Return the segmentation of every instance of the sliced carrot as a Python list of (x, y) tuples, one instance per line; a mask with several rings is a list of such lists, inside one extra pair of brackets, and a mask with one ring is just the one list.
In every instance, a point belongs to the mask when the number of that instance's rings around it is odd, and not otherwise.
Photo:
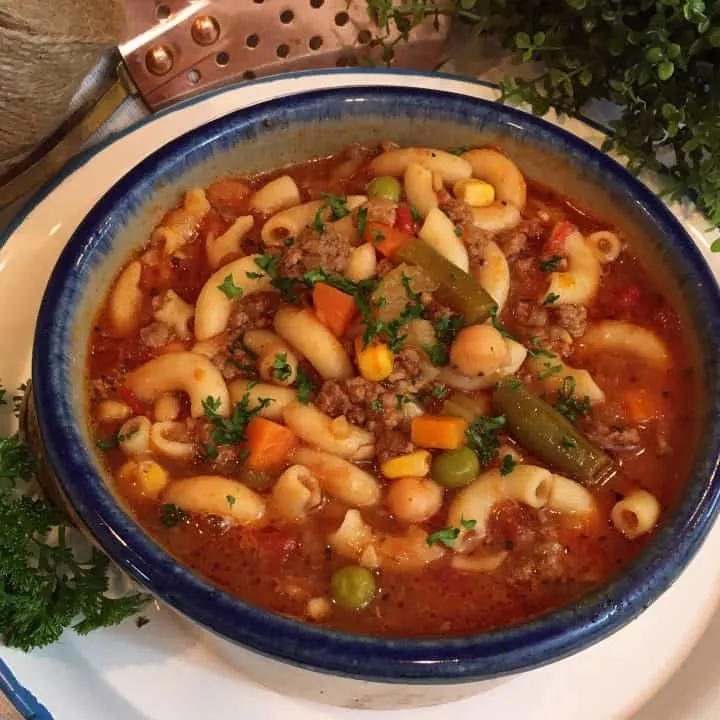
[(635, 425), (642, 424), (658, 419), (665, 415), (667, 410), (665, 401), (659, 390), (650, 390), (645, 387), (636, 387), (625, 391), (622, 395), (622, 399), (626, 412), (626, 416), (629, 422)]
[(395, 253), (411, 236), (410, 234), (385, 224), (374, 222), (368, 222), (365, 229), (363, 239), (367, 242), (372, 243), (379, 252), (386, 257), (392, 257)]
[(353, 297), (325, 283), (318, 283), (314, 286), (312, 297), (316, 315), (320, 321), (338, 337), (343, 336), (358, 311), (358, 307)]
[(411, 439), (413, 443), (421, 447), (443, 449), (456, 449), (462, 446), (465, 440), (465, 432), (468, 426), (467, 421), (462, 418), (445, 416), (423, 415), (411, 419)]
[(256, 416), (248, 424), (246, 430), (246, 448), (249, 453), (246, 462), (247, 467), (254, 470), (267, 470), (277, 468), (285, 463), (297, 444), (297, 437), (290, 429), (280, 424), (261, 417)]

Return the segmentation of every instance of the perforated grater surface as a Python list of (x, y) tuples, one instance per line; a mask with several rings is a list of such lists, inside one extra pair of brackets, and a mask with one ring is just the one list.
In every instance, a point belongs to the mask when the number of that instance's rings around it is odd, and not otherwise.
[(336, 67), (353, 67), (382, 61), (383, 46), (393, 46), (392, 66), (431, 70), (441, 63), (449, 26), (447, 18), (428, 18), (402, 41), (394, 23), (387, 29), (377, 27), (368, 16), (368, 0), (126, 0), (127, 36), (120, 44), (116, 78), (101, 89), (87, 112), (80, 114), (69, 123), (10, 178), (0, 178), (0, 209), (27, 195), (58, 172), (83, 146), (129, 96), (139, 96), (151, 112), (206, 90), (234, 82), (296, 70)]
[[(380, 57), (382, 49), (374, 38), (382, 36), (385, 43), (391, 44), (399, 39), (397, 30), (380, 30), (369, 20), (367, 0), (203, 0), (126, 0), (129, 38), (119, 46), (128, 71), (141, 95), (152, 110), (206, 89), (230, 82), (294, 70), (361, 65)], [(410, 32), (406, 41), (396, 44), (394, 63), (400, 66), (431, 69), (439, 64), (448, 28), (447, 20), (428, 18), (422, 26)]]

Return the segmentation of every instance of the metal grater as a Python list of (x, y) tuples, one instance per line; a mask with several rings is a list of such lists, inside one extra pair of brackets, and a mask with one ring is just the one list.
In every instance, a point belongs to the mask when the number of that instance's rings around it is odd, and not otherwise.
[(126, 0), (127, 35), (119, 46), (117, 74), (87, 111), (74, 120), (59, 138), (53, 138), (20, 172), (3, 184), (4, 178), (0, 178), (0, 207), (8, 205), (31, 192), (54, 175), (85, 143), (129, 96), (139, 96), (151, 112), (207, 90), (231, 83), (295, 70), (384, 64), (383, 48), (393, 47), (393, 55), (389, 62), (392, 66), (431, 70), (441, 63), (450, 24), (446, 17), (429, 17), (403, 39), (392, 21), (389, 28), (378, 28), (369, 16), (367, 0)]
[[(295, 70), (355, 66), (379, 59), (382, 50), (373, 41), (373, 36), (383, 35), (386, 43), (392, 44), (400, 39), (397, 30), (381, 31), (370, 21), (366, 0), (179, 0), (126, 0), (129, 36), (119, 47), (129, 73), (142, 97), (152, 110), (206, 89), (231, 82)], [(448, 28), (448, 20), (428, 18), (420, 27), (410, 32), (407, 41), (396, 45), (394, 63), (400, 66), (431, 69), (439, 64)]]

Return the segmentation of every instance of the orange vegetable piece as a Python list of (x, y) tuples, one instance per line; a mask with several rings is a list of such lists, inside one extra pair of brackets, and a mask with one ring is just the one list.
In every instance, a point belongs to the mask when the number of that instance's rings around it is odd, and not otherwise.
[(254, 470), (267, 470), (276, 468), (284, 464), (297, 445), (297, 437), (288, 427), (261, 417), (256, 416), (248, 424), (246, 430), (246, 448), (250, 453), (246, 461), (247, 467)]
[(465, 432), (468, 426), (467, 421), (462, 418), (446, 416), (424, 415), (411, 419), (411, 439), (414, 444), (421, 447), (452, 450), (461, 447), (465, 441)]
[(385, 224), (374, 222), (368, 222), (365, 229), (363, 237), (364, 240), (374, 245), (378, 252), (387, 257), (392, 257), (397, 251), (412, 235)]
[(658, 419), (665, 415), (667, 410), (664, 399), (658, 390), (651, 391), (644, 387), (636, 387), (625, 391), (622, 395), (622, 399), (626, 412), (626, 416), (629, 422), (633, 424), (643, 424), (653, 420)]
[(338, 337), (343, 336), (358, 311), (357, 305), (353, 297), (325, 283), (317, 283), (314, 288), (312, 296), (316, 314), (319, 320)]

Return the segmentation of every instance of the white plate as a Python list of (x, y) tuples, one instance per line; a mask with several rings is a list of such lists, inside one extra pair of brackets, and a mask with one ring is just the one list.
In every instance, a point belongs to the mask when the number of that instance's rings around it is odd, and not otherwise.
[[(203, 716), (261, 719), (292, 716), (294, 720), (367, 719), (367, 712), (326, 707), (288, 698), (250, 683), (166, 610), (154, 610), (150, 624), (138, 630), (133, 622), (83, 638), (68, 631), (57, 645), (28, 655), (3, 648), (2, 657), (22, 685), (30, 689), (56, 720), (137, 720), (181, 720)], [(32, 333), (43, 288), (60, 251), (85, 214), (114, 181), (152, 151), (179, 134), (229, 112), (271, 98), (319, 88), (370, 85), (396, 85), (450, 90), (481, 98), (495, 98), (495, 91), (486, 85), (453, 77), (412, 73), (342, 71), (305, 73), (245, 84), (193, 101), (140, 125), (77, 164), (75, 170), (44, 195), (12, 231), (0, 254), (0, 335), (3, 339), (0, 376), (7, 387), (14, 387), (29, 376)], [(569, 659), (489, 686), (483, 694), (444, 707), (371, 713), (373, 717), (400, 720), (471, 720), (500, 717), (563, 720), (604, 720), (632, 715), (677, 670), (709, 623), (720, 596), (720, 526), (716, 525), (700, 552), (679, 579), (650, 609), (620, 632)], [(706, 689), (689, 687), (694, 675), (652, 714), (653, 719), (720, 716), (720, 696), (709, 697)], [(710, 255), (706, 221), (690, 208), (673, 207), (720, 277), (720, 257)], [(584, 122), (549, 118), (598, 146), (604, 135)], [(696, 701), (690, 716), (681, 705), (671, 709), (672, 698), (705, 694), (709, 704), (703, 709)], [(0, 688), (11, 677), (0, 662)]]

